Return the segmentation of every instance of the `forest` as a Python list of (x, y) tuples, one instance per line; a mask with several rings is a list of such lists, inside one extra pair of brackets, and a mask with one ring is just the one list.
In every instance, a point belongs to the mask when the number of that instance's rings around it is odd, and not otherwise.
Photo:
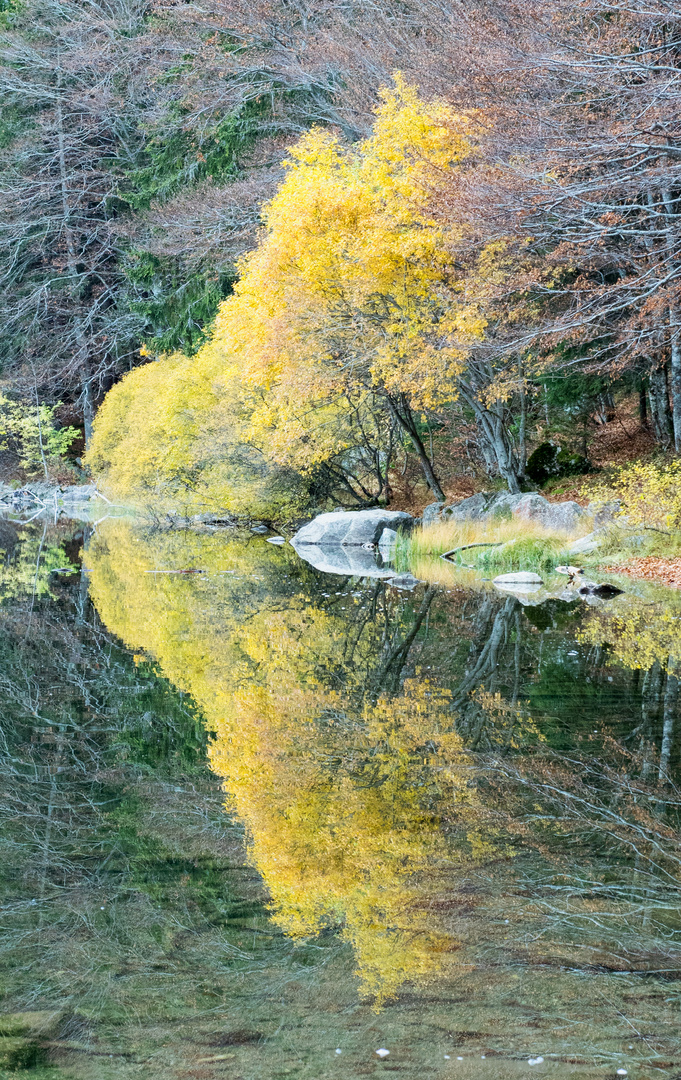
[(0, 258), (1, 422), (2, 456), (27, 471), (59, 460), (80, 479), (84, 461), (108, 491), (131, 502), (171, 501), (200, 509), (280, 517), (327, 505), (364, 506), (444, 499), (464, 476), (474, 488), (499, 482), (513, 492), (598, 469), (601, 429), (619, 425), (628, 433), (624, 459), (664, 460), (681, 451), (681, 357), (679, 132), (681, 13), (670, 1), (419, 0), (331, 3), (326, 0), (211, 0), (202, 6), (165, 0), (2, 0), (0, 59)]

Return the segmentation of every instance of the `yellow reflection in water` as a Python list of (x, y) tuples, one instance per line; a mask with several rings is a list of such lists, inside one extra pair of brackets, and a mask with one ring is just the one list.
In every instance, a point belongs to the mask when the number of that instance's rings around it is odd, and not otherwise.
[[(375, 588), (372, 618), (365, 604), (346, 611), (319, 607), (305, 584), (305, 574), (293, 554), (262, 543), (235, 543), (218, 536), (172, 533), (143, 537), (124, 522), (114, 522), (94, 539), (88, 553), (93, 599), (106, 625), (132, 647), (146, 649), (177, 685), (191, 692), (215, 735), (210, 751), (213, 768), (223, 779), (228, 806), (246, 824), (250, 855), (270, 893), (274, 920), (291, 936), (304, 937), (337, 926), (354, 948), (361, 985), (380, 1004), (407, 980), (431, 978), (456, 962), (457, 943), (447, 934), (439, 913), (439, 898), (451, 889), (453, 870), (498, 854), (492, 830), (487, 829), (471, 778), (473, 769), (456, 732), (448, 694), (426, 678), (395, 680), (395, 663), (409, 651), (403, 647), (417, 614), (409, 607), (396, 631), (388, 611), (383, 620), (374, 614), (382, 585)], [(182, 575), (161, 571), (203, 569), (206, 574)], [(285, 574), (303, 574), (294, 586)]]
[(670, 658), (681, 657), (681, 595), (667, 589), (663, 600), (633, 595), (618, 599), (615, 605), (606, 605), (591, 611), (578, 636), (582, 642), (595, 645), (607, 645), (612, 655), (629, 668), (647, 670), (656, 662), (666, 668)]

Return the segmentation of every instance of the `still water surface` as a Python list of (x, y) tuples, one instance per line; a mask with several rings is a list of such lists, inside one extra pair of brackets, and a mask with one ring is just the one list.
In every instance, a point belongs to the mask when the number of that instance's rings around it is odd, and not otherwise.
[(681, 854), (677, 656), (681, 656), (681, 595), (628, 582), (624, 595), (608, 602), (536, 597), (531, 605), (442, 564), (415, 568), (425, 580), (412, 588), (316, 571), (287, 547), (221, 532), (160, 531), (113, 518), (96, 526), (0, 523), (3, 550), (0, 667), (3, 703), (1, 1074), (23, 1064), (37, 1077), (102, 1078), (153, 1077), (257, 1080), (374, 1077), (514, 1077), (681, 1077), (680, 987), (681, 965)]

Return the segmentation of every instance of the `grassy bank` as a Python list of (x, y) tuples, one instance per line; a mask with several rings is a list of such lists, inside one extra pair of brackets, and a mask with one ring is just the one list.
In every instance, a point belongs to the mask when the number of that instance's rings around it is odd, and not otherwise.
[(440, 522), (414, 531), (413, 535), (402, 538), (398, 550), (400, 565), (412, 567), (451, 552), (451, 565), (493, 571), (497, 573), (525, 570), (550, 572), (558, 565), (569, 560), (568, 549), (578, 535), (548, 530), (537, 523), (512, 519), (486, 522)]

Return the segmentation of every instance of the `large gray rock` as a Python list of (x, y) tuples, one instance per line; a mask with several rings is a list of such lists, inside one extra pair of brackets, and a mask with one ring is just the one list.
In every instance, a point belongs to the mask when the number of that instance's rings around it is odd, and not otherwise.
[(586, 515), (584, 508), (574, 501), (568, 501), (560, 503), (551, 503), (543, 497), (536, 493), (529, 493), (516, 503), (512, 510), (513, 516), (530, 521), (536, 521), (546, 528), (566, 532), (570, 532), (577, 528)]
[(94, 497), (97, 492), (96, 485), (92, 484), (85, 484), (81, 485), (71, 485), (63, 488), (58, 494), (58, 498), (64, 502), (70, 502), (77, 501), (79, 502), (86, 501)]
[(423, 524), (427, 525), (440, 521), (487, 521), (511, 516), (538, 522), (547, 528), (568, 532), (576, 528), (587, 512), (575, 502), (551, 503), (536, 492), (513, 494), (506, 492), (479, 493), (456, 504), (435, 503), (425, 508), (423, 515)]
[(378, 545), (384, 530), (411, 529), (415, 520), (406, 512), (377, 509), (359, 511), (335, 511), (319, 515), (313, 521), (299, 529), (291, 541), (292, 545), (297, 548), (304, 545), (358, 547)]
[(423, 511), (421, 520), (423, 527), (442, 520), (443, 510), (452, 510), (452, 506), (447, 506), (444, 502), (437, 502), (427, 505)]
[(456, 504), (433, 503), (426, 507), (423, 513), (422, 520), (424, 525), (433, 524), (440, 521), (475, 521), (488, 520), (498, 517), (508, 517), (518, 502), (525, 497), (521, 494), (512, 494), (508, 492), (480, 492)]
[(379, 550), (390, 555), (392, 554), (397, 543), (398, 538), (398, 534), (393, 528), (385, 528), (382, 533), (379, 542)]

